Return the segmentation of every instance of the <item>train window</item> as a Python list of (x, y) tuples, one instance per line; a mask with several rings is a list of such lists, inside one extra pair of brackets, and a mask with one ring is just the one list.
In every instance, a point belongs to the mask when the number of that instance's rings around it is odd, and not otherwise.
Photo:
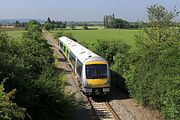
[(77, 61), (77, 72), (79, 75), (80, 76), (81, 76), (82, 70), (82, 64), (78, 59)]
[(86, 78), (89, 79), (96, 79), (103, 78), (107, 78), (107, 65), (105, 64), (94, 64), (92, 65), (86, 65)]
[(71, 51), (69, 54), (69, 59), (71, 63), (73, 66), (74, 68), (75, 64), (75, 60), (76, 62), (75, 57)]
[(63, 46), (63, 50), (65, 53), (65, 46)]
[(67, 50), (67, 58), (69, 58), (69, 50)]
[(60, 40), (60, 48), (63, 48), (63, 44)]

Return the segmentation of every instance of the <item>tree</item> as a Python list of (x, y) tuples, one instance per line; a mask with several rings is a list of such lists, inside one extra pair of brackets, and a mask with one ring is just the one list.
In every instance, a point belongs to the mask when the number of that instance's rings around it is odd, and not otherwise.
[(179, 43), (180, 35), (180, 28), (171, 27), (172, 20), (178, 13), (175, 11), (171, 12), (167, 11), (163, 6), (154, 5), (147, 8), (148, 16), (148, 26), (150, 27), (144, 29), (144, 31), (136, 36), (137, 47), (136, 56), (139, 59), (134, 63), (132, 64), (129, 73), (126, 77), (129, 90), (131, 95), (142, 103), (145, 104), (149, 104), (157, 108), (161, 111), (165, 118), (176, 120), (180, 119), (180, 103), (179, 105), (180, 97), (180, 88), (178, 87), (180, 83), (180, 76), (179, 78), (180, 69), (177, 67), (180, 66), (180, 58), (179, 60), (180, 52), (180, 41)]
[(84, 30), (88, 30), (88, 26), (86, 22), (83, 27)]
[(44, 28), (47, 30), (53, 30), (57, 28), (66, 28), (66, 22), (62, 23), (64, 22), (59, 21), (55, 21), (50, 19), (50, 17), (48, 17), (46, 23), (45, 21)]
[(50, 17), (48, 17), (46, 22), (48, 23), (52, 23)]
[(26, 111), (24, 108), (22, 108), (19, 107), (9, 99), (12, 97), (13, 97), (13, 91), (7, 94), (4, 92), (2, 91), (4, 91), (3, 84), (0, 84), (0, 108), (1, 108), (0, 111), (1, 114), (0, 117), (1, 120), (12, 120), (10, 119), (17, 120), (24, 120)]
[(114, 13), (113, 15), (104, 16), (104, 27), (109, 28), (129, 28), (130, 26), (128, 21), (124, 20), (119, 18), (119, 19), (114, 17)]
[(70, 27), (73, 31), (75, 28), (75, 24), (71, 23), (73, 24), (70, 24)]
[(47, 30), (51, 30), (53, 28), (51, 23), (45, 23), (44, 27), (46, 31)]
[[(20, 60), (16, 57), (18, 56), (13, 54), (16, 53), (18, 51), (17, 46), (11, 45), (13, 44), (13, 40), (10, 40), (6, 33), (0, 32), (0, 70), (0, 119), (4, 120), (8, 120), (12, 119), (17, 120), (23, 120), (25, 116), (26, 110), (26, 109), (18, 107), (18, 106), (16, 103), (12, 102), (12, 98), (14, 98), (15, 97), (16, 89), (12, 89), (12, 84), (11, 84), (8, 86), (6, 85), (9, 80), (14, 78), (14, 74), (17, 69), (15, 71), (14, 66), (18, 65), (20, 68), (20, 64), (15, 62), (16, 60), (18, 61)], [(11, 88), (7, 90), (7, 88)]]
[(15, 27), (21, 27), (21, 23), (18, 21), (15, 22)]
[(56, 39), (58, 39), (64, 35), (65, 34), (61, 31), (57, 31), (59, 32), (55, 32), (54, 37)]

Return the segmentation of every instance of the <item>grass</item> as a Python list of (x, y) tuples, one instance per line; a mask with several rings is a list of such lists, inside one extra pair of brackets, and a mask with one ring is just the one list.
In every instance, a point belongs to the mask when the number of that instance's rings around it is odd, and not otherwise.
[(75, 39), (76, 39), (80, 42), (84, 42), (89, 43), (93, 42), (97, 40), (119, 40), (128, 44), (132, 46), (133, 47), (135, 47), (135, 39), (134, 41), (135, 35), (140, 31), (138, 30), (121, 29), (104, 29), (103, 27), (98, 26), (94, 28), (99, 28), (96, 30), (83, 30), (81, 26), (81, 28), (79, 27), (75, 29), (77, 30), (64, 29), (66, 30), (61, 29), (63, 30), (57, 30), (49, 31), (53, 34), (57, 33), (55, 32), (63, 31), (65, 33), (72, 33)]
[[(83, 30), (81, 26), (78, 27), (77, 26), (75, 30), (68, 29), (70, 28), (50, 31), (53, 35), (54, 34), (57, 32), (62, 31), (65, 33), (72, 33), (75, 39), (76, 38), (80, 43), (87, 42), (85, 43), (89, 44), (97, 40), (105, 40), (109, 41), (118, 40), (126, 43), (132, 46), (132, 48), (135, 48), (135, 35), (138, 34), (139, 30), (121, 29), (104, 29), (103, 26), (94, 26), (90, 27), (89, 26), (90, 30)], [(23, 35), (24, 30), (15, 30), (11, 31), (6, 31), (7, 35), (16, 40), (17, 40), (21, 39), (22, 33)], [(94, 28), (97, 28), (97, 30), (94, 30)]]
[(25, 30), (16, 30), (14, 31), (6, 31), (6, 32), (10, 38), (14, 39), (15, 40), (20, 40), (24, 31)]

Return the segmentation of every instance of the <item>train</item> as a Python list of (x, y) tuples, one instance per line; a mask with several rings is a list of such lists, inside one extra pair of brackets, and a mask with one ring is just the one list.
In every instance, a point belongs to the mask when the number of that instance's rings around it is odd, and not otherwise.
[(85, 47), (71, 39), (65, 36), (63, 36), (59, 38), (58, 43), (59, 49), (62, 54), (63, 52), (63, 54), (69, 62), (71, 67), (73, 71), (77, 77), (79, 81), (80, 87), (84, 94), (89, 95), (93, 95), (100, 94), (107, 95), (110, 91), (110, 73), (108, 61), (106, 61), (106, 60), (95, 53), (91, 51)]

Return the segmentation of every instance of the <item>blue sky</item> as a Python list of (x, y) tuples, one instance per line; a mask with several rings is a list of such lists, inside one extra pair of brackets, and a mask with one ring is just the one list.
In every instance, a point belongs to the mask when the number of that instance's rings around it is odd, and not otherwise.
[[(165, 6), (168, 10), (173, 10), (174, 6), (176, 6), (177, 10), (180, 11), (180, 0), (0, 0), (0, 19), (18, 18), (24, 18), (43, 19), (47, 19), (48, 16), (55, 20), (70, 21), (102, 21), (104, 15), (108, 15), (114, 13), (115, 17), (125, 19), (129, 21), (145, 20), (147, 19), (147, 15), (146, 8), (150, 6), (151, 5), (156, 4)], [(179, 21), (180, 21), (180, 17), (175, 18)]]

